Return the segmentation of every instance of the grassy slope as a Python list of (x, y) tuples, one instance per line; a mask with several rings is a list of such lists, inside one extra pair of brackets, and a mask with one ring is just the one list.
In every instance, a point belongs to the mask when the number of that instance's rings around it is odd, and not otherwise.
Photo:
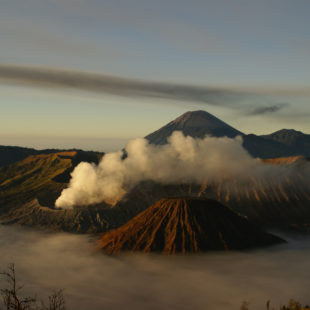
[(68, 153), (63, 153), (36, 155), (32, 155), (23, 160), (13, 164), (5, 168), (0, 168), (0, 198), (1, 204), (5, 204), (15, 202), (26, 202), (36, 197), (45, 193), (58, 191), (63, 188), (64, 184), (52, 181), (52, 179), (72, 166), (72, 157), (76, 155), (75, 151)]
[(14, 204), (19, 202), (24, 203), (36, 198), (40, 198), (48, 200), (48, 197), (54, 198), (66, 185), (71, 171), (81, 160), (97, 162), (101, 156), (100, 154), (84, 152), (69, 151), (51, 154), (32, 155), (21, 161), (12, 164), (6, 167), (0, 168), (0, 205)]
[(74, 151), (49, 154), (32, 155), (23, 160), (10, 165), (5, 168), (0, 168), (0, 208), (1, 222), (4, 224), (17, 224), (57, 231), (67, 231), (80, 233), (106, 231), (111, 224), (120, 220), (118, 215), (111, 214), (111, 210), (107, 210), (106, 205), (77, 208), (70, 210), (59, 210), (53, 208), (54, 202), (59, 195), (62, 189), (66, 187), (72, 170), (80, 161), (98, 162), (102, 155), (101, 153)]

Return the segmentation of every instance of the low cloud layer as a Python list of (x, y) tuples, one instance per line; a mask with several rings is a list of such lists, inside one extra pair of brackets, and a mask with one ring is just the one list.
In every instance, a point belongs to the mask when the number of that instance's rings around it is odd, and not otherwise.
[(171, 184), (194, 183), (201, 184), (205, 181), (209, 183), (228, 180), (237, 178), (239, 182), (247, 182), (253, 178), (266, 178), (275, 177), (276, 182), (281, 182), (291, 171), (287, 168), (264, 164), (260, 160), (252, 158), (242, 146), (242, 137), (237, 137), (233, 139), (225, 137), (221, 138), (209, 137), (202, 139), (195, 139), (191, 137), (185, 137), (181, 132), (175, 131), (168, 140), (168, 145), (152, 145), (145, 139), (136, 139), (129, 142), (126, 148), (127, 158), (123, 160), (123, 151), (105, 154), (98, 166), (84, 162), (80, 163), (72, 173), (72, 177), (68, 188), (64, 190), (56, 202), (56, 207), (65, 208), (71, 208), (76, 205), (88, 205), (103, 202), (113, 204), (120, 200), (126, 192), (130, 191), (137, 184), (145, 180), (150, 180), (164, 184)]
[[(291, 298), (295, 298), (304, 304), (309, 304), (310, 250), (310, 239), (298, 240), (289, 240), (288, 244), (269, 249), (240, 253), (212, 253), (195, 256), (173, 257), (150, 255), (136, 255), (116, 257), (105, 256), (101, 253), (94, 253), (95, 241), (86, 236), (63, 234), (47, 234), (10, 226), (0, 226), (0, 269), (4, 270), (9, 263), (15, 262), (18, 280), (24, 285), (23, 292), (27, 295), (33, 296), (37, 293), (38, 298), (44, 298), (54, 289), (64, 288), (67, 310), (108, 309), (113, 310), (132, 309), (167, 310), (176, 309), (183, 310), (194, 309), (198, 310), (207, 309), (225, 310), (230, 309), (239, 309), (243, 300), (250, 302), (250, 310), (266, 309), (266, 300), (271, 300), (273, 306), (277, 309)], [(3, 287), (4, 283), (0, 281), (0, 286)]]

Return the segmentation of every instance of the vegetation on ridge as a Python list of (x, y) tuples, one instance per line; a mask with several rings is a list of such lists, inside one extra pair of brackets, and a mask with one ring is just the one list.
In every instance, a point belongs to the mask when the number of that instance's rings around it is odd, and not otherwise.
[[(308, 305), (304, 306), (299, 302), (293, 299), (290, 299), (287, 305), (283, 305), (279, 306), (278, 310), (310, 310), (310, 308)], [(250, 310), (249, 303), (245, 301), (241, 304), (240, 310)], [(266, 309), (269, 310), (276, 310), (276, 308), (272, 306), (270, 300), (266, 302)]]

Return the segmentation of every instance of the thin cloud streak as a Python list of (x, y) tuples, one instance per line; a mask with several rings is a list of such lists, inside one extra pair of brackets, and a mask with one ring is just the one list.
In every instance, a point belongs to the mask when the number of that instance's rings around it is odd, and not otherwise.
[(273, 105), (260, 107), (256, 108), (253, 110), (247, 113), (247, 115), (252, 116), (261, 115), (266, 114), (275, 113), (290, 105), (287, 103), (278, 103), (280, 104), (275, 104)]
[(248, 96), (248, 94), (244, 94), (230, 90), (215, 88), (159, 82), (150, 82), (141, 80), (118, 77), (100, 74), (88, 73), (79, 71), (75, 71), (29, 67), (24, 66), (0, 65), (0, 81), (12, 84), (22, 84), (34, 87), (50, 87), (75, 89), (93, 92), (103, 93), (128, 97), (141, 97), (170, 99), (180, 101), (192, 101), (214, 105), (229, 105), (228, 102), (234, 102), (242, 96)]
[[(277, 93), (271, 94), (266, 90), (265, 94), (262, 89), (257, 91), (246, 88), (229, 88), (198, 86), (187, 84), (181, 84), (164, 82), (148, 81), (87, 72), (38, 67), (0, 64), (0, 83), (7, 84), (23, 85), (38, 88), (50, 88), (71, 89), (134, 98), (148, 98), (167, 99), (182, 102), (192, 102), (239, 110), (242, 110), (245, 115), (252, 116), (275, 113), (289, 105), (286, 103), (282, 103), (266, 105), (253, 109), (253, 102), (259, 97), (265, 102), (267, 97), (281, 96), (281, 91), (279, 88)], [(296, 93), (296, 88), (289, 91)]]

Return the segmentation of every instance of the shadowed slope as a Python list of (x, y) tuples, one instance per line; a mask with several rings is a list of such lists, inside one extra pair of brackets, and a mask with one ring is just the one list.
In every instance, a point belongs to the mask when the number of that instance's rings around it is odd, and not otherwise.
[(293, 151), (294, 149), (294, 154), (301, 154), (305, 156), (310, 156), (310, 136), (309, 134), (305, 134), (299, 131), (297, 131), (293, 129), (283, 129), (268, 135), (260, 136), (271, 141), (279, 142), (283, 144), (284, 145), (289, 146)]
[(31, 155), (35, 155), (38, 154), (38, 151), (34, 149), (14, 146), (6, 146), (0, 145), (0, 167), (2, 167), (13, 163), (17, 161), (22, 160)]
[(159, 201), (118, 229), (105, 233), (100, 242), (100, 246), (106, 253), (111, 254), (127, 251), (160, 252), (168, 254), (195, 252), (200, 252), (216, 250), (237, 250), (270, 245), (282, 242), (281, 239), (270, 234), (263, 232), (248, 222), (246, 218), (238, 215), (215, 200), (194, 198), (164, 198)]

